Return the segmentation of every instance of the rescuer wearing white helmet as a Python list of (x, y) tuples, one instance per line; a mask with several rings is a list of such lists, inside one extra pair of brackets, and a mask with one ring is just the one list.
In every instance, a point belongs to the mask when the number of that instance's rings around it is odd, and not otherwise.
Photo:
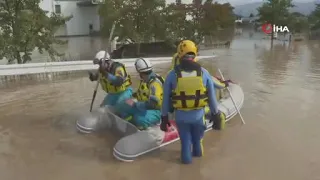
[(163, 92), (162, 85), (164, 83), (164, 79), (153, 71), (153, 67), (150, 61), (142, 58), (138, 58), (135, 62), (135, 66), (136, 70), (140, 75), (141, 81), (139, 88), (135, 94), (134, 92), (134, 97), (136, 97), (138, 101), (136, 102), (132, 99), (127, 100), (126, 103), (131, 108), (122, 108), (122, 110), (127, 109), (128, 116), (132, 116), (132, 123), (136, 125), (138, 128), (142, 130), (159, 123), (161, 118), (161, 112), (160, 110), (162, 102), (162, 96)]
[(92, 81), (97, 81), (99, 76), (100, 76), (99, 80), (102, 88), (107, 94), (100, 106), (102, 107), (108, 105), (114, 106), (119, 111), (118, 105), (123, 101), (132, 97), (132, 93), (131, 80), (130, 75), (128, 75), (125, 67), (123, 63), (116, 62), (110, 59), (110, 55), (105, 51), (99, 51), (95, 56), (93, 60), (94, 64), (99, 64), (99, 68), (98, 72), (94, 73), (90, 72), (89, 75), (89, 79)]

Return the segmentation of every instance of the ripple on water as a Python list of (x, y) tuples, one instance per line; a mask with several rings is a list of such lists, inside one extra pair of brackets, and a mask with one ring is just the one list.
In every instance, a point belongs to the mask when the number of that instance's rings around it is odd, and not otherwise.
[[(230, 49), (218, 49), (214, 50), (218, 57), (210, 61), (203, 62), (204, 66), (212, 73), (216, 74), (217, 66), (222, 70), (226, 78), (231, 78), (242, 85), (245, 95), (245, 100), (242, 112), (247, 124), (243, 127), (238, 116), (229, 123), (226, 130), (222, 132), (210, 132), (205, 135), (205, 158), (195, 160), (192, 166), (183, 166), (179, 164), (179, 142), (143, 157), (133, 164), (120, 163), (112, 158), (112, 148), (118, 138), (108, 132), (100, 135), (80, 135), (75, 130), (74, 123), (80, 113), (87, 112), (95, 83), (91, 83), (86, 77), (73, 77), (52, 83), (38, 84), (7, 89), (1, 89), (0, 120), (0, 179), (8, 180), (29, 179), (65, 180), (80, 179), (152, 179), (238, 179), (242, 180), (253, 179), (265, 180), (276, 179), (289, 179), (293, 180), (312, 179), (319, 177), (319, 172), (314, 170), (320, 168), (320, 159), (317, 155), (320, 149), (318, 141), (320, 134), (318, 130), (320, 123), (317, 118), (319, 114), (320, 91), (319, 74), (320, 65), (318, 61), (320, 54), (315, 41), (308, 44), (303, 42), (281, 45), (276, 45), (273, 51), (267, 50), (269, 41), (235, 39)], [(169, 64), (157, 66), (156, 70), (163, 74), (167, 73)], [(99, 104), (104, 95), (103, 91), (99, 91), (95, 106)], [(209, 50), (200, 53), (208, 56), (213, 52)], [(136, 83), (137, 76), (133, 73)]]

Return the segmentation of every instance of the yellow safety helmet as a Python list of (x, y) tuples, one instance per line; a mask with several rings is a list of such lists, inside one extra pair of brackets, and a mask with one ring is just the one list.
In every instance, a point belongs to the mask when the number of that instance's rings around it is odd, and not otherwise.
[(177, 52), (179, 57), (183, 57), (184, 55), (192, 53), (192, 54), (197, 55), (198, 51), (198, 50), (195, 43), (193, 41), (189, 40), (185, 40), (181, 42), (178, 46), (178, 50)]

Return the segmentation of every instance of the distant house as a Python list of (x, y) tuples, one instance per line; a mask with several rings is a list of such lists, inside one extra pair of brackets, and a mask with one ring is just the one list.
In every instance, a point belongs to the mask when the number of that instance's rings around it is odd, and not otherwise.
[(100, 31), (100, 18), (98, 12), (98, 4), (104, 1), (99, 0), (44, 0), (40, 2), (40, 7), (44, 10), (48, 11), (50, 15), (50, 13), (55, 12), (56, 14), (60, 14), (64, 16), (68, 16), (72, 15), (74, 17), (70, 20), (56, 32), (56, 36), (74, 36), (89, 35), (95, 32)]
[(235, 23), (243, 23), (243, 19), (241, 18), (239, 18), (235, 20)]
[(237, 17), (237, 20), (236, 18), (235, 23), (253, 23), (258, 19), (260, 18), (257, 16), (253, 17)]
[(245, 17), (243, 18), (243, 22), (248, 23), (253, 23), (258, 19), (260, 18), (257, 16), (253, 17)]

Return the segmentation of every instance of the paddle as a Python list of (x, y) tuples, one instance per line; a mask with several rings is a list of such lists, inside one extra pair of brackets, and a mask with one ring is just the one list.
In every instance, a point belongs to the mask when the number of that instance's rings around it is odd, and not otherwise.
[[(237, 106), (235, 102), (232, 94), (229, 88), (227, 86), (227, 89), (230, 95), (232, 101), (240, 117), (243, 124), (245, 124), (245, 122), (240, 112), (240, 111)], [(223, 75), (220, 69), (218, 69), (218, 70), (223, 81), (225, 80)]]
[[(93, 104), (94, 103), (97, 92), (100, 82), (100, 72), (98, 77), (96, 86), (94, 90), (92, 99), (90, 107), (90, 112), (92, 112)], [(106, 51), (108, 52), (108, 46), (110, 45), (112, 38), (115, 28), (116, 23), (114, 21), (109, 37), (109, 41), (107, 45)], [(105, 56), (103, 60), (105, 60), (107, 55), (107, 53), (105, 53)], [(96, 62), (93, 63), (96, 64)]]

